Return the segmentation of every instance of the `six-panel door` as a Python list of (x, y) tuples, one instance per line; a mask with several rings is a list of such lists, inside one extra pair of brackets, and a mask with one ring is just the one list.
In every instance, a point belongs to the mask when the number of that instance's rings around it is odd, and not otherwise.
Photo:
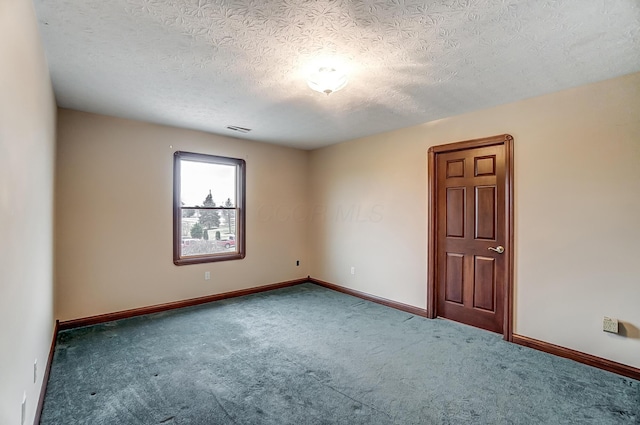
[(490, 249), (505, 245), (505, 145), (491, 146), (437, 154), (436, 160), (437, 221), (436, 258), (437, 311), (439, 316), (499, 333), (503, 331), (506, 256)]

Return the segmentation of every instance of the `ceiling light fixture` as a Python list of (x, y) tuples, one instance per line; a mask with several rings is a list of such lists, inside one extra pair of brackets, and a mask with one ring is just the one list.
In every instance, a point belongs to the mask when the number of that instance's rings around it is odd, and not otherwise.
[(331, 67), (320, 67), (317, 71), (312, 74), (307, 81), (310, 88), (314, 90), (328, 95), (345, 87), (348, 81), (346, 74), (342, 73)]

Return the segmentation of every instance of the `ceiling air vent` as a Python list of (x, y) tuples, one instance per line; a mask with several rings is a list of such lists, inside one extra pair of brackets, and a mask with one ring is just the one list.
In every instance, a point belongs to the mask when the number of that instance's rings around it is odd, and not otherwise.
[(247, 128), (240, 127), (236, 126), (227, 126), (226, 128), (230, 130), (235, 131), (242, 133), (247, 133), (251, 131), (251, 129)]

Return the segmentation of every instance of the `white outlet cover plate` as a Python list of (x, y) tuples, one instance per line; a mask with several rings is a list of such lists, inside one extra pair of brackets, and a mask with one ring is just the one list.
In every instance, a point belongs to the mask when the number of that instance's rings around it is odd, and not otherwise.
[(614, 318), (606, 317), (604, 317), (603, 322), (603, 331), (608, 332), (614, 333), (618, 333), (618, 320)]
[(26, 392), (24, 392), (21, 406), (21, 424), (23, 424), (25, 423), (26, 415), (26, 407), (27, 397)]

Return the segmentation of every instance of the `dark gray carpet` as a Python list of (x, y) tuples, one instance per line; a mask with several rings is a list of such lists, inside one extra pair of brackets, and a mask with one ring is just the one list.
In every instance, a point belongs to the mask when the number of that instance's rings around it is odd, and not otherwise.
[(168, 312), (145, 316), (59, 333), (41, 424), (111, 424), (445, 424), (640, 424), (640, 382), (502, 341), (501, 336), (444, 320), (428, 320), (306, 283), (289, 288)]

